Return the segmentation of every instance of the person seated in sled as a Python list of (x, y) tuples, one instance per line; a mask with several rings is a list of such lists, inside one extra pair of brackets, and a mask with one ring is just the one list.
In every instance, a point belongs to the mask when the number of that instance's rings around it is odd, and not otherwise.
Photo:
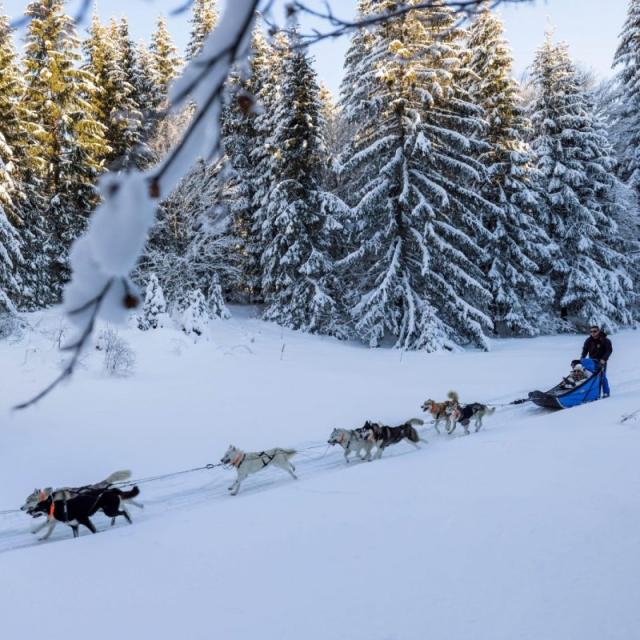
[(592, 373), (582, 365), (580, 360), (575, 360), (571, 362), (572, 370), (569, 376), (563, 378), (563, 380), (561, 384), (562, 388), (567, 389), (573, 388), (578, 384), (586, 380), (591, 377)]
[[(597, 324), (590, 327), (590, 335), (586, 340), (583, 346), (580, 363), (588, 372), (595, 373), (605, 368), (613, 350), (611, 341), (603, 330)], [(603, 373), (603, 397), (609, 397), (610, 393), (610, 387), (605, 373)]]

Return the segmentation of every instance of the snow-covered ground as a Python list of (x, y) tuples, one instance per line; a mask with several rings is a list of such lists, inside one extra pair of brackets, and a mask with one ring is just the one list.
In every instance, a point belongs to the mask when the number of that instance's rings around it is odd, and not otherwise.
[[(500, 408), (479, 434), (437, 437), (429, 425), (421, 452), (403, 443), (388, 451), (380, 462), (344, 464), (340, 451), (321, 447), (333, 427), (357, 427), (368, 417), (393, 424), (418, 415), (426, 397), (443, 398), (453, 387), (463, 400), (502, 403), (555, 383), (581, 349), (581, 336), (495, 341), (491, 353), (426, 354), (378, 350), (290, 332), (242, 315), (238, 318), (212, 324), (210, 340), (195, 344), (177, 331), (120, 330), (136, 351), (137, 366), (131, 378), (105, 378), (100, 351), (88, 355), (74, 379), (27, 412), (9, 413), (8, 408), (41, 388), (57, 373), (61, 357), (56, 348), (62, 320), (54, 313), (28, 316), (32, 328), (18, 341), (0, 341), (2, 428), (0, 432), (0, 510), (17, 507), (35, 486), (81, 485), (101, 479), (116, 469), (129, 468), (140, 478), (218, 462), (230, 442), (248, 450), (290, 445), (304, 450), (297, 459), (299, 482), (270, 469), (247, 480), (236, 498), (225, 495), (235, 473), (218, 468), (141, 485), (145, 511), (131, 510), (136, 522), (73, 541), (70, 528), (59, 526), (49, 543), (38, 543), (28, 531), (33, 522), (22, 514), (0, 515), (0, 626), (2, 638), (30, 640), (44, 634), (50, 640), (84, 634), (95, 640), (130, 639), (407, 640), (433, 638), (452, 640), (634, 640), (640, 627), (640, 508), (640, 421), (620, 424), (621, 416), (640, 408), (640, 342), (634, 331), (616, 335), (610, 371), (613, 395), (609, 400), (555, 414), (528, 405)], [(100, 529), (107, 529), (106, 519), (94, 518)]]

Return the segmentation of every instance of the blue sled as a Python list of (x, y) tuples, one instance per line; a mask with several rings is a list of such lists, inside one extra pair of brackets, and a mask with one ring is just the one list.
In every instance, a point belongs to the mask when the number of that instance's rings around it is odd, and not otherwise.
[(535, 404), (539, 406), (551, 409), (563, 409), (570, 408), (600, 399), (603, 383), (604, 369), (600, 369), (588, 379), (570, 389), (564, 388), (562, 383), (547, 392), (535, 391), (529, 393), (529, 399)]

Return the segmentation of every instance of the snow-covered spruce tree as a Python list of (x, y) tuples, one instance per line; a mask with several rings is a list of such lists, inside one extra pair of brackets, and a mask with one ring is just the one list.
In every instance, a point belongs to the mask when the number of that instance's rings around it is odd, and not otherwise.
[[(141, 140), (142, 115), (134, 94), (135, 90), (129, 79), (124, 63), (123, 41), (128, 39), (128, 27), (125, 20), (119, 24), (112, 19), (107, 27), (100, 24), (98, 17), (94, 15), (89, 34), (83, 45), (87, 61), (85, 67), (95, 77), (96, 89), (94, 101), (100, 120), (106, 130), (105, 136), (110, 148), (106, 161), (119, 168), (127, 169), (133, 162), (132, 156)], [(129, 65), (132, 60), (126, 60)]]
[(216, 274), (227, 289), (235, 289), (238, 283), (238, 271), (235, 264), (236, 255), (233, 249), (235, 242), (226, 213), (218, 204), (224, 200), (223, 190), (224, 186), (220, 164), (208, 164), (200, 160), (174, 191), (162, 202), (157, 215), (157, 221), (153, 228), (136, 274), (136, 281), (145, 283), (152, 272), (156, 274), (163, 289), (168, 303), (172, 309), (183, 308), (187, 305), (186, 297), (189, 291), (200, 289), (208, 300), (214, 293), (211, 288), (214, 284)]
[(486, 256), (484, 270), (492, 295), (491, 314), (496, 332), (520, 335), (537, 335), (545, 322), (545, 315), (553, 303), (553, 291), (541, 273), (543, 267), (548, 268), (555, 253), (538, 214), (544, 203), (538, 192), (532, 154), (525, 140), (530, 128), (521, 100), (519, 87), (512, 77), (513, 60), (503, 34), (504, 30), (500, 19), (485, 6), (470, 28), (468, 43), (471, 53), (470, 66), (473, 72), (470, 89), (473, 100), (484, 109), (487, 126), (483, 137), (489, 146), (480, 158), (488, 169), (487, 179), (480, 184), (482, 196), (499, 207), (491, 210), (485, 218), (485, 224), (493, 235), (484, 247)]
[(209, 311), (210, 317), (214, 319), (229, 319), (231, 314), (226, 305), (220, 283), (218, 273), (214, 274), (207, 298), (207, 304)]
[(339, 107), (335, 102), (333, 95), (326, 85), (320, 83), (320, 95), (322, 131), (322, 135), (327, 153), (326, 164), (324, 168), (324, 173), (322, 181), (325, 188), (333, 192), (337, 191), (337, 172), (336, 168), (339, 157), (347, 141), (345, 128), (343, 124)]
[(195, 338), (202, 336), (205, 332), (209, 321), (209, 315), (205, 297), (201, 291), (198, 289), (189, 293), (188, 304), (182, 315), (181, 322), (183, 332)]
[(155, 80), (163, 100), (167, 98), (169, 86), (178, 74), (181, 67), (182, 63), (167, 27), (166, 20), (161, 16), (158, 20), (156, 29), (152, 36), (151, 40), (150, 51), (153, 57)]
[(143, 330), (156, 329), (164, 326), (164, 321), (167, 311), (167, 306), (163, 292), (156, 275), (153, 272), (149, 277), (146, 288), (145, 299), (141, 315), (138, 318), (138, 329)]
[[(149, 52), (151, 57), (154, 83), (160, 100), (159, 109), (163, 112), (167, 105), (168, 89), (171, 83), (179, 73), (182, 63), (168, 31), (165, 20), (161, 16), (156, 30), (152, 36)], [(150, 141), (150, 147), (155, 157), (162, 158), (181, 138), (185, 129), (193, 114), (193, 104), (189, 103), (180, 110), (165, 114), (156, 121)]]
[(131, 109), (128, 113), (129, 125), (127, 132), (127, 150), (120, 160), (121, 165), (126, 168), (132, 165), (141, 168), (151, 165), (155, 160), (148, 143), (156, 116), (157, 104), (154, 99), (154, 91), (149, 88), (147, 76), (141, 67), (139, 56), (139, 49), (130, 37), (128, 21), (122, 17), (117, 27), (117, 47), (120, 65), (126, 82), (132, 89), (129, 97)]
[[(15, 313), (17, 306), (23, 298), (23, 284), (17, 272), (17, 268), (23, 261), (21, 250), (21, 241), (16, 230), (9, 221), (0, 202), (0, 316), (6, 313)], [(5, 144), (0, 138), (0, 155)], [(0, 166), (0, 189), (2, 178), (2, 170)]]
[(24, 104), (32, 119), (32, 128), (39, 130), (28, 150), (29, 159), (33, 164), (41, 185), (41, 196), (46, 203), (45, 216), (49, 245), (40, 249), (47, 252), (50, 267), (47, 271), (50, 281), (43, 303), (52, 303), (59, 299), (63, 283), (68, 279), (67, 254), (72, 242), (84, 229), (87, 218), (97, 202), (95, 183), (102, 169), (103, 160), (109, 151), (104, 139), (104, 128), (98, 120), (94, 99), (96, 90), (92, 73), (77, 67), (80, 58), (73, 20), (63, 13), (63, 0), (40, 0), (29, 3), (26, 13), (30, 20), (25, 47), (25, 89)]
[[(276, 161), (273, 171), (273, 183), (268, 198), (262, 230), (264, 249), (262, 260), (263, 272), (262, 285), (266, 306), (263, 317), (290, 328), (340, 337), (347, 335), (340, 303), (336, 298), (337, 286), (332, 251), (337, 241), (336, 234), (341, 228), (340, 219), (345, 215), (346, 207), (337, 197), (323, 190), (320, 182), (326, 153), (321, 135), (319, 87), (309, 58), (303, 48), (292, 46), (286, 51), (281, 70), (280, 99), (273, 115), (276, 126), (272, 141)], [(289, 32), (290, 43), (296, 44), (298, 36), (296, 32)]]
[(217, 0), (194, 0), (192, 7), (192, 17), (190, 21), (192, 26), (185, 56), (186, 60), (189, 61), (195, 57), (200, 51), (206, 37), (213, 29), (218, 21), (219, 15), (217, 4)]
[[(341, 169), (345, 192), (352, 195), (352, 252), (340, 263), (350, 277), (352, 315), (358, 335), (374, 347), (387, 335), (394, 337), (397, 348), (437, 350), (454, 342), (488, 347), (484, 332), (493, 326), (486, 312), (492, 294), (483, 286), (483, 274), (478, 266), (484, 257), (478, 241), (486, 241), (490, 235), (483, 226), (483, 216), (496, 208), (473, 191), (484, 172), (476, 158), (485, 145), (477, 137), (483, 128), (482, 113), (467, 97), (463, 84), (468, 74), (461, 42), (464, 33), (455, 27), (455, 16), (446, 5), (438, 3), (432, 7), (405, 13), (377, 27), (370, 35), (357, 35), (361, 50), (351, 50), (342, 91), (344, 116), (353, 129), (354, 137)], [(400, 3), (385, 1), (375, 4), (375, 10), (394, 10)]]
[(542, 181), (542, 190), (547, 199), (547, 222), (549, 236), (561, 247), (558, 256), (554, 261), (551, 272), (557, 311), (579, 329), (594, 323), (611, 329), (632, 322), (629, 307), (632, 283), (627, 271), (627, 259), (615, 249), (619, 241), (614, 216), (619, 204), (613, 176), (614, 163), (610, 145), (602, 130), (595, 126), (593, 116), (594, 106), (570, 58), (566, 44), (554, 45), (549, 34), (545, 43), (537, 52), (532, 75), (537, 91), (532, 109), (533, 137), (532, 146), (536, 154)]
[(226, 198), (235, 238), (241, 276), (237, 298), (241, 301), (258, 302), (262, 300), (261, 291), (262, 272), (260, 262), (262, 251), (262, 231), (256, 223), (256, 211), (260, 208), (256, 198), (260, 173), (266, 163), (255, 156), (271, 157), (267, 149), (266, 128), (259, 124), (272, 115), (273, 105), (267, 101), (274, 87), (270, 84), (273, 80), (271, 65), (273, 54), (261, 30), (257, 28), (253, 36), (252, 51), (246, 76), (241, 70), (232, 75), (227, 88), (228, 94), (222, 120), (222, 138), (229, 169)]
[(14, 224), (20, 224), (20, 208), (24, 201), (24, 194), (19, 167), (22, 153), (28, 142), (26, 114), (21, 105), (21, 101), (24, 90), (24, 84), (13, 43), (8, 17), (0, 14), (0, 177), (0, 204), (4, 209), (5, 213)]
[(620, 37), (620, 42), (614, 60), (614, 67), (619, 67), (618, 80), (621, 90), (616, 111), (616, 127), (621, 135), (616, 142), (619, 150), (619, 172), (622, 179), (630, 184), (640, 199), (640, 0), (629, 0), (628, 15)]

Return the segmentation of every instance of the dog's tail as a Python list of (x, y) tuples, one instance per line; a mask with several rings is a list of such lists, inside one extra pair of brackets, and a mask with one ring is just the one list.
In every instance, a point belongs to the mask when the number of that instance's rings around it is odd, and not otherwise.
[(419, 442), (421, 440), (419, 435), (415, 428), (411, 424), (407, 424), (405, 431), (405, 437), (412, 442), (415, 443)]
[(140, 492), (139, 488), (137, 486), (133, 486), (131, 490), (127, 491), (120, 490), (119, 494), (121, 499), (124, 500), (131, 500), (138, 496)]
[(293, 456), (297, 454), (297, 450), (290, 448), (282, 448), (278, 450), (280, 451), (279, 452), (284, 454), (287, 458)]
[(448, 392), (447, 396), (450, 401), (456, 404), (459, 404), (459, 396), (457, 392), (452, 390)]
[(100, 484), (108, 485), (113, 484), (117, 482), (123, 482), (131, 478), (132, 472), (129, 470), (120, 470), (113, 473), (102, 481)]
[(405, 424), (414, 425), (420, 426), (424, 425), (424, 421), (422, 419), (416, 418), (410, 418)]

